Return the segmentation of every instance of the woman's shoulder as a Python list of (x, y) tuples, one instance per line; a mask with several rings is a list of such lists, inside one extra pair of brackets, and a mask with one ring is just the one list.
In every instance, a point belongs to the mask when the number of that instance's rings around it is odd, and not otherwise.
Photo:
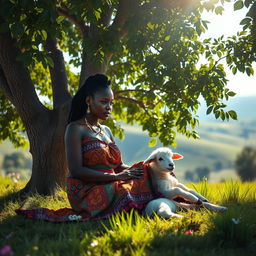
[(66, 126), (66, 133), (70, 133), (74, 134), (75, 133), (79, 134), (83, 136), (90, 136), (90, 132), (86, 126), (81, 122), (78, 120), (79, 121), (75, 121), (70, 123)]
[(111, 139), (113, 142), (114, 140), (114, 138), (111, 130), (108, 126), (104, 125), (102, 125), (103, 129)]

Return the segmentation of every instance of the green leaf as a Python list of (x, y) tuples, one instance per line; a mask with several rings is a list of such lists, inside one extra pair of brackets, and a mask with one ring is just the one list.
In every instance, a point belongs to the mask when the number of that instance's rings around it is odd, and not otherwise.
[(220, 115), (220, 111), (219, 110), (215, 112), (215, 118), (218, 119)]
[(208, 115), (212, 112), (213, 108), (213, 106), (210, 106), (207, 110), (206, 114)]
[(153, 147), (156, 146), (157, 142), (157, 138), (154, 138), (150, 139), (150, 140), (148, 144), (149, 147)]
[(220, 116), (223, 121), (224, 121), (226, 116), (224, 111), (222, 110), (221, 109)]
[(244, 5), (248, 8), (250, 5), (251, 4), (253, 3), (253, 0), (245, 0)]
[(215, 8), (215, 12), (218, 16), (219, 13), (221, 15), (224, 9), (222, 6), (219, 6)]
[(235, 75), (237, 73), (237, 69), (234, 65), (234, 67), (232, 67), (232, 73)]
[(41, 36), (43, 40), (46, 40), (47, 38), (47, 32), (44, 30), (41, 31)]
[(243, 5), (243, 1), (239, 0), (236, 2), (235, 1), (234, 8), (235, 11), (243, 8), (244, 4)]
[(228, 112), (229, 116), (234, 120), (237, 120), (237, 115), (235, 111), (231, 110), (229, 111)]
[(240, 25), (250, 24), (252, 21), (252, 19), (250, 18), (244, 18), (240, 23)]
[(254, 74), (254, 71), (252, 67), (247, 67), (246, 70), (247, 75), (250, 76)]
[(150, 21), (147, 25), (148, 28), (152, 30), (154, 29), (154, 23), (153, 25)]
[(230, 90), (227, 94), (232, 97), (236, 95), (236, 93), (231, 91)]
[(94, 11), (94, 14), (97, 20), (99, 20), (101, 16), (101, 10), (99, 7), (98, 9)]
[(164, 39), (165, 41), (169, 41), (170, 37), (170, 35), (166, 36)]

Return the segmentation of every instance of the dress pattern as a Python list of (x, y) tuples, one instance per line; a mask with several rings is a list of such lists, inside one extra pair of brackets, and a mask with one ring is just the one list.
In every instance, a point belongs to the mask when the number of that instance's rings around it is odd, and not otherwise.
[[(92, 220), (96, 220), (106, 218), (120, 211), (128, 211), (134, 208), (141, 212), (149, 201), (161, 196), (154, 187), (147, 165), (143, 165), (143, 162), (137, 162), (131, 167), (135, 167), (139, 166), (143, 168), (144, 172), (141, 178), (127, 181), (103, 182), (95, 184), (87, 182), (71, 177), (67, 177), (67, 185), (66, 189), (71, 208), (65, 208), (54, 210), (44, 208), (28, 210), (16, 210), (16, 213), (24, 215), (28, 218), (33, 219), (38, 219), (53, 222), (85, 221)], [(114, 173), (114, 168), (118, 166), (121, 162), (121, 153), (116, 144), (113, 142), (108, 143), (97, 138), (87, 137), (82, 139), (81, 143), (82, 157), (83, 165), (100, 172)]]

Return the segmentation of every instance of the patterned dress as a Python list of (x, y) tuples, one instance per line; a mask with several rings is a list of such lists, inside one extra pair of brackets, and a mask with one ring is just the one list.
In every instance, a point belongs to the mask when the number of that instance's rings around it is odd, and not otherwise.
[[(57, 222), (80, 221), (95, 220), (109, 217), (115, 213), (122, 211), (128, 211), (133, 208), (137, 209), (140, 213), (144, 209), (147, 203), (153, 199), (162, 196), (155, 191), (147, 165), (143, 165), (142, 161), (133, 165), (132, 167), (140, 166), (144, 169), (144, 173), (141, 178), (127, 181), (104, 182), (98, 183), (89, 183), (70, 177), (67, 178), (67, 193), (70, 204), (72, 208), (65, 208), (54, 210), (43, 208), (28, 210), (16, 210), (16, 213), (24, 215), (28, 218), (44, 220), (52, 222)], [(118, 166), (121, 162), (121, 153), (115, 143), (108, 143), (99, 139), (90, 137), (82, 138), (81, 145), (82, 149), (83, 165), (100, 172), (114, 173), (114, 168)]]

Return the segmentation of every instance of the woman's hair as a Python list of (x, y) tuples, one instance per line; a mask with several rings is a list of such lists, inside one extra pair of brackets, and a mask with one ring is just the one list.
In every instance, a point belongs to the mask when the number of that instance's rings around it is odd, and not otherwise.
[(83, 85), (82, 85), (74, 96), (71, 103), (71, 107), (68, 120), (68, 123), (81, 119), (87, 111), (88, 107), (86, 103), (86, 97), (89, 96), (94, 96), (96, 92), (100, 91), (100, 90), (109, 88), (110, 84), (110, 82), (105, 74), (97, 74), (96, 75), (90, 76), (87, 78)]

